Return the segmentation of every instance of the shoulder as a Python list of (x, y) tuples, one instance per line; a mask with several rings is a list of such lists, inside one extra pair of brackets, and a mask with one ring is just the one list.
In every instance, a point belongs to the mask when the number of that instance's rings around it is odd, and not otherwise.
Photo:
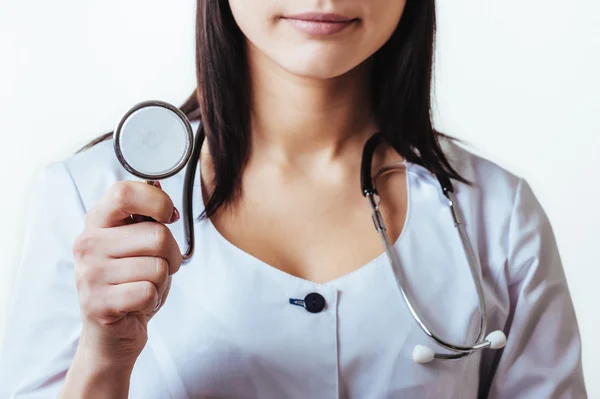
[(60, 161), (48, 166), (47, 169), (64, 168), (68, 174), (76, 190), (85, 209), (93, 206), (109, 187), (116, 182), (122, 180), (134, 177), (121, 166), (114, 152), (112, 139), (108, 139), (97, 144), (81, 152), (72, 155)]
[(63, 162), (69, 171), (74, 172), (87, 170), (91, 168), (105, 170), (119, 170), (120, 165), (114, 152), (113, 142), (112, 138), (103, 141), (87, 149), (72, 155), (64, 159)]
[[(497, 249), (506, 257), (510, 251), (510, 236), (514, 234), (515, 220), (520, 220), (528, 213), (532, 215), (536, 214), (540, 220), (545, 218), (545, 214), (542, 208), (524, 177), (485, 157), (477, 154), (465, 145), (456, 141), (444, 138), (441, 143), (445, 154), (449, 162), (460, 176), (468, 180), (471, 184), (454, 183), (457, 199), (457, 206), (460, 210), (467, 228), (480, 249), (489, 255)], [(542, 227), (541, 223), (536, 223), (538, 228)]]
[(517, 191), (524, 178), (496, 162), (477, 154), (473, 151), (469, 149), (466, 145), (451, 139), (443, 138), (441, 142), (442, 147), (447, 158), (450, 163), (461, 176), (473, 184), (471, 188), (481, 195), (490, 196), (494, 196), (499, 199), (514, 198)]
[(476, 154), (454, 141), (445, 139), (443, 147), (449, 161), (460, 175), (471, 182), (472, 186), (460, 185), (458, 192), (458, 204), (468, 224), (470, 222), (474, 240), (485, 247), (489, 256), (497, 245), (513, 267), (529, 264), (526, 260), (539, 255), (543, 247), (552, 252), (556, 250), (554, 235), (550, 221), (542, 205), (527, 180), (523, 177), (490, 160)]
[(472, 219), (470, 223), (480, 225), (480, 229), (493, 230), (503, 237), (507, 237), (511, 222), (515, 215), (524, 212), (528, 204), (533, 204), (537, 213), (543, 214), (544, 212), (525, 178), (504, 166), (483, 156), (477, 154), (465, 145), (454, 140), (443, 138), (441, 144), (449, 162), (457, 172), (461, 176), (471, 183), (470, 185), (459, 183), (455, 185), (458, 199), (465, 217)]

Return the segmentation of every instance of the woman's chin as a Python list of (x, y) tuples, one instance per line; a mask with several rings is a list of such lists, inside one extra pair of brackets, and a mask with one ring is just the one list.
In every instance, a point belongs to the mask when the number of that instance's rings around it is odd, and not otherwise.
[(357, 65), (345, 63), (344, 64), (332, 60), (332, 62), (327, 62), (327, 60), (310, 60), (290, 59), (278, 64), (280, 67), (293, 75), (304, 78), (323, 80), (332, 79), (343, 75), (356, 67)]

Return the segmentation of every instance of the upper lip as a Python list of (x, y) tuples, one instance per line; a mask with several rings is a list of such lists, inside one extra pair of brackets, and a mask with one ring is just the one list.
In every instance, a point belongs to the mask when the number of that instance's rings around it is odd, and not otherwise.
[(284, 16), (284, 18), (318, 22), (349, 22), (354, 20), (356, 18), (352, 18), (338, 14), (332, 13), (307, 12), (302, 14), (288, 15)]

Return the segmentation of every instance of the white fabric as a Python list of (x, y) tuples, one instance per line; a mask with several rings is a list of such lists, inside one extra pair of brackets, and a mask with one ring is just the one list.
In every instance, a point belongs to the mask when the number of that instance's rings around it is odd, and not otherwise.
[[(287, 274), (264, 263), (230, 244), (209, 221), (196, 222), (196, 255), (176, 275), (166, 304), (149, 325), (149, 341), (137, 362), (131, 380), (130, 398), (361, 398), (467, 398), (486, 397), (499, 399), (530, 398), (585, 398), (578, 326), (552, 230), (545, 214), (526, 181), (452, 143), (447, 145), (449, 156), (461, 174), (476, 184), (472, 187), (457, 185), (458, 202), (475, 250), (482, 262), (481, 273), (488, 312), (488, 332), (499, 328), (509, 336), (504, 351), (490, 350), (455, 361), (436, 360), (424, 365), (414, 363), (411, 352), (419, 343), (439, 350), (419, 329), (401, 298), (384, 253), (356, 271), (321, 286)], [(84, 214), (115, 181), (134, 178), (120, 167), (109, 141), (47, 168), (41, 176), (31, 211), (0, 365), (0, 398), (55, 398), (77, 347), (80, 317), (73, 275), (72, 240), (82, 230)], [(405, 229), (395, 244), (408, 287), (429, 326), (451, 342), (469, 343), (477, 333), (478, 310), (477, 298), (457, 232), (434, 178), (424, 168), (408, 163), (409, 206)], [(290, 298), (301, 299), (310, 292), (318, 292), (326, 299), (326, 308), (316, 315), (289, 303)], [(184, 171), (162, 182), (180, 210)], [(180, 246), (184, 246), (182, 221), (170, 226)], [(201, 211), (199, 184), (195, 183), (195, 218)]]

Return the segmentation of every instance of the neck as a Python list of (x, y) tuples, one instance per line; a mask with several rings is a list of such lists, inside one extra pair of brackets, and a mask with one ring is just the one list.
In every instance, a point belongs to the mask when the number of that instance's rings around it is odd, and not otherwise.
[(248, 53), (251, 87), (252, 121), (251, 158), (274, 161), (287, 164), (300, 162), (304, 164), (314, 158), (328, 162), (340, 157), (346, 148), (353, 148), (362, 144), (367, 137), (376, 131), (371, 101), (369, 71), (370, 65), (365, 63), (341, 76), (330, 79), (314, 79), (297, 76), (283, 70), (258, 52), (250, 49)]

